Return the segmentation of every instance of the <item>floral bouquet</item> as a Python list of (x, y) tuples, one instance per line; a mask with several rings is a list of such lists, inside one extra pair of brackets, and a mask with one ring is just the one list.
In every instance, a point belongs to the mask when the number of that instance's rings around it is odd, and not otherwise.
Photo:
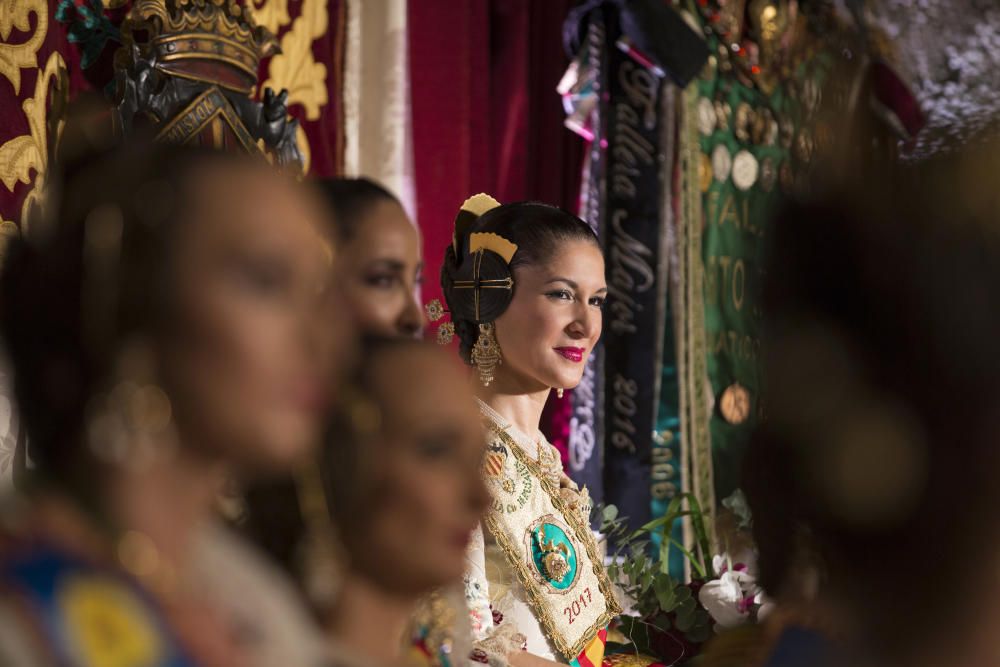
[[(638, 653), (648, 655), (666, 665), (681, 665), (700, 653), (703, 646), (717, 631), (756, 621), (767, 611), (767, 606), (750, 565), (733, 561), (727, 554), (712, 555), (704, 516), (696, 498), (690, 494), (681, 494), (672, 501), (666, 514), (630, 532), (614, 505), (601, 509), (601, 530), (615, 546), (608, 568), (609, 576), (620, 585), (631, 603), (632, 611), (617, 618), (614, 632), (609, 637), (608, 652)], [(672, 549), (680, 550), (690, 564), (691, 580), (686, 582), (677, 579), (669, 573), (669, 556)], [(689, 518), (695, 539), (693, 549), (688, 549), (670, 534), (674, 521)], [(724, 503), (746, 526), (750, 522), (738, 492)]]

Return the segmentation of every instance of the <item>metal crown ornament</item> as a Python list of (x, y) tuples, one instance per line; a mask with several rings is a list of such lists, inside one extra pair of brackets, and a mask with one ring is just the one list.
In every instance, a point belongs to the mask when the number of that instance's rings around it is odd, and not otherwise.
[(304, 161), (297, 143), (298, 122), (287, 115), (287, 93), (264, 89), (261, 102), (250, 99), (257, 86), (257, 72), (261, 59), (281, 52), (276, 40), (268, 30), (256, 24), (251, 14), (235, 0), (137, 0), (122, 25), (122, 48), (115, 54), (115, 126), (120, 135), (129, 136), (138, 124), (152, 124), (157, 141), (196, 145), (268, 156), (279, 166), (301, 170)]
[(280, 50), (276, 39), (268, 30), (258, 25), (245, 9), (233, 0), (140, 0), (133, 6), (125, 39), (137, 44), (135, 37), (140, 30), (146, 33), (146, 47), (156, 59), (158, 69), (176, 76), (202, 81), (211, 81), (226, 88), (247, 94), (251, 93), (257, 81), (258, 66), (261, 58), (275, 54)]

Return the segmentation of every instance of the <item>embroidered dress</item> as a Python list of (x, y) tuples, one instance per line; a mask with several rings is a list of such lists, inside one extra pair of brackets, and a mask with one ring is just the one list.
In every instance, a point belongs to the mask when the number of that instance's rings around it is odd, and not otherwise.
[(494, 499), (480, 531), (475, 534), (470, 549), (465, 588), (475, 637), (473, 660), (496, 666), (506, 666), (508, 654), (521, 648), (546, 659), (567, 664), (600, 664), (607, 623), (620, 612), (589, 525), (590, 499), (586, 489), (580, 490), (562, 471), (558, 452), (539, 432), (529, 438), (492, 409), (480, 402), (480, 407), (488, 433), (488, 446), (482, 473)]
[(455, 667), (464, 666), (471, 651), (471, 634), (466, 604), (462, 588), (457, 584), (434, 592), (424, 598), (419, 604), (410, 629), (410, 642), (408, 654), (412, 664), (421, 667)]

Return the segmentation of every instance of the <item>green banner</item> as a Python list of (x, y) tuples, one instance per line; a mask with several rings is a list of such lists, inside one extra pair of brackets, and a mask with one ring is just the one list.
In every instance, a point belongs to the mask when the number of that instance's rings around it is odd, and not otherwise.
[[(760, 369), (760, 287), (762, 275), (762, 257), (773, 216), (785, 197), (803, 188), (815, 145), (810, 119), (820, 105), (822, 57), (812, 57), (798, 68), (796, 76), (766, 91), (734, 70), (722, 72), (710, 66), (696, 84), (698, 96), (693, 109), (700, 137), (699, 187), (702, 191), (705, 346), (707, 354), (707, 372), (714, 401), (709, 423), (715, 495), (720, 500), (730, 495), (740, 484), (742, 460), (749, 436), (764, 410)], [(718, 53), (718, 43), (710, 36), (710, 46)]]

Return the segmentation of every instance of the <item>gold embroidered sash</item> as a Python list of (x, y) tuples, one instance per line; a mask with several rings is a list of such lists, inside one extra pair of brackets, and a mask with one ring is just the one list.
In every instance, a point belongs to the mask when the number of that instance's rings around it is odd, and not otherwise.
[(506, 431), (490, 422), (491, 441), (483, 467), (484, 478), (494, 498), (484, 522), (526, 591), (542, 629), (558, 651), (568, 660), (575, 659), (587, 645), (621, 610), (614, 596), (611, 583), (605, 571), (590, 527), (560, 496), (559, 489)]

